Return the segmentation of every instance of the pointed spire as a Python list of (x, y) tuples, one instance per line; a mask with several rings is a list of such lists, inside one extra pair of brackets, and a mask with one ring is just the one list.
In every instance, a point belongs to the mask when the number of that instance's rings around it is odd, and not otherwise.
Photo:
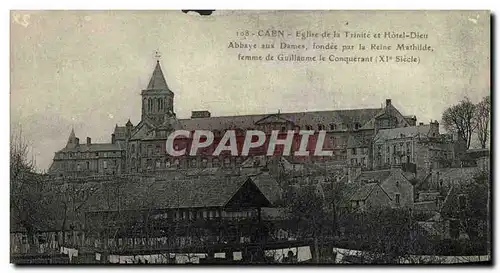
[(151, 78), (147, 87), (148, 90), (169, 90), (169, 88), (164, 77), (159, 61), (158, 59), (154, 70)]
[(72, 128), (71, 132), (68, 138), (67, 145), (67, 146), (71, 146), (76, 144), (76, 138), (74, 130), (74, 128)]
[(127, 128), (129, 126), (133, 126), (133, 125), (130, 120), (129, 118), (128, 121), (126, 124)]

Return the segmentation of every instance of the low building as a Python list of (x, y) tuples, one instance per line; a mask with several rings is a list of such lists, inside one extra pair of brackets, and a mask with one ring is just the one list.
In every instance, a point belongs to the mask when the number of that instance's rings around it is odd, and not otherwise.
[(92, 143), (91, 138), (87, 137), (86, 143), (80, 143), (79, 138), (75, 136), (74, 130), (72, 130), (68, 139), (66, 146), (62, 149), (55, 153), (53, 164), (51, 166), (50, 173), (56, 175), (75, 176), (112, 175), (122, 173), (125, 165), (125, 150), (120, 143)]
[[(209, 177), (174, 180), (152, 180), (139, 183), (114, 184), (104, 187), (93, 195), (86, 210), (85, 216), (88, 244), (105, 248), (126, 246), (133, 247), (135, 238), (150, 238), (152, 243), (141, 243), (137, 245), (153, 247), (160, 245), (172, 247), (178, 247), (196, 244), (212, 244), (226, 242), (239, 243), (259, 240), (256, 234), (255, 227), (259, 227), (262, 207), (270, 207), (271, 203), (254, 181), (256, 177), (242, 176), (232, 177)], [(260, 183), (265, 178), (259, 177)]]
[(377, 183), (387, 194), (391, 201), (389, 206), (395, 208), (402, 207), (412, 207), (414, 200), (414, 186), (405, 175), (402, 170), (398, 169), (391, 169), (387, 170), (366, 171), (361, 173), (356, 179), (356, 183), (360, 184)]
[(427, 125), (421, 123), (417, 126), (380, 130), (373, 139), (372, 150), (373, 148), (373, 160), (372, 164), (374, 169), (386, 169), (392, 167), (396, 167), (416, 173), (418, 178), (423, 178), (433, 169), (451, 167), (455, 162), (461, 152), (459, 141), (455, 140), (449, 135), (440, 134), (439, 129), (439, 123), (435, 121)]

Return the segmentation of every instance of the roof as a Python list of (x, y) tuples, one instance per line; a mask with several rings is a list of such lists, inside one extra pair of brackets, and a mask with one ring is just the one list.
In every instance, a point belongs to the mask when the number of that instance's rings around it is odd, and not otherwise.
[(108, 151), (121, 151), (124, 149), (117, 143), (114, 144), (110, 143), (94, 143), (90, 144), (81, 144), (77, 145), (74, 147), (66, 147), (59, 151), (60, 152), (87, 152)]
[(244, 185), (248, 183), (255, 185), (251, 178), (247, 176), (218, 177), (207, 177), (172, 180), (144, 180), (139, 183), (138, 181), (129, 181), (121, 183), (108, 183), (100, 187), (99, 191), (89, 201), (88, 211), (119, 210), (163, 209), (181, 208), (224, 207), (236, 193)]
[(424, 201), (434, 201), (440, 196), (440, 192), (420, 192), (418, 196), (418, 200), (423, 202)]
[(374, 189), (379, 186), (377, 183), (370, 183), (366, 184), (357, 189), (350, 197), (350, 201), (366, 200)]
[(367, 147), (369, 147), (369, 146), (370, 139), (362, 136), (364, 135), (351, 134), (348, 139), (347, 146), (347, 148)]
[(437, 211), (438, 209), (438, 207), (436, 201), (420, 201), (418, 202), (414, 202), (414, 208), (415, 210), (424, 211)]
[(253, 177), (253, 180), (257, 187), (260, 189), (267, 199), (273, 203), (281, 199), (282, 190), (278, 183), (278, 181), (271, 176), (268, 172), (264, 172)]
[(126, 126), (115, 126), (115, 128), (113, 134), (115, 135), (115, 139), (119, 140), (124, 139), (122, 140), (126, 139)]
[(381, 183), (387, 179), (391, 174), (391, 170), (379, 170), (375, 171), (367, 171), (361, 172), (361, 173), (356, 179), (356, 181), (363, 182), (374, 182)]
[(475, 167), (467, 167), (463, 168), (451, 168), (435, 169), (434, 172), (439, 172), (439, 176), (443, 181), (450, 182), (450, 181), (455, 183), (458, 182), (466, 182), (471, 181), (475, 177), (474, 176), (478, 171), (479, 170)]
[[(308, 125), (316, 129), (319, 123), (327, 127), (330, 124), (350, 124), (356, 122), (363, 124), (370, 120), (381, 109), (377, 108), (378, 109), (355, 109), (345, 110), (323, 111), (306, 112), (286, 113), (279, 113), (280, 120), (284, 120), (289, 121), (302, 128)], [(217, 130), (234, 129), (238, 128), (245, 129), (254, 128), (256, 123), (259, 121), (263, 123), (268, 116), (274, 116), (277, 114), (261, 114), (259, 115), (222, 116), (216, 117), (186, 119), (178, 119), (184, 130), (190, 130), (202, 129), (209, 130)]]
[(465, 157), (466, 157), (470, 159), (475, 159), (483, 157), (490, 157), (490, 150), (488, 149), (467, 149)]
[(375, 141), (380, 140), (388, 140), (400, 138), (421, 136), (423, 137), (427, 136), (430, 130), (431, 126), (429, 125), (419, 125), (417, 126), (403, 127), (391, 129), (380, 130), (376, 135), (374, 139)]
[(146, 90), (170, 90), (167, 84), (162, 71), (159, 61), (158, 60), (154, 70)]

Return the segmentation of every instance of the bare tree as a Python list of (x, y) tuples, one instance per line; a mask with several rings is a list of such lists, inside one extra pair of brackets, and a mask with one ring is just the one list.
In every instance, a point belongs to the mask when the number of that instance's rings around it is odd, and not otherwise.
[(489, 128), (491, 108), (491, 100), (490, 96), (485, 96), (483, 100), (476, 105), (475, 122), (477, 125), (477, 129), (476, 131), (481, 148), (485, 149), (489, 136)]
[(16, 223), (26, 231), (28, 238), (31, 252), (37, 251), (34, 249), (35, 243), (34, 236), (37, 230), (41, 229), (44, 224), (47, 213), (44, 209), (44, 200), (41, 190), (43, 186), (42, 179), (42, 175), (36, 172), (34, 160), (29, 158), (29, 146), (27, 142), (24, 138), (21, 131), (11, 135), (10, 152), (10, 172), (11, 198), (10, 202), (11, 214), (11, 223)]
[(475, 118), (475, 106), (468, 98), (464, 98), (459, 104), (451, 106), (445, 110), (442, 116), (442, 120), (445, 127), (449, 131), (457, 133), (459, 137), (466, 141), (467, 149), (470, 147), (472, 135), (475, 130), (477, 126)]

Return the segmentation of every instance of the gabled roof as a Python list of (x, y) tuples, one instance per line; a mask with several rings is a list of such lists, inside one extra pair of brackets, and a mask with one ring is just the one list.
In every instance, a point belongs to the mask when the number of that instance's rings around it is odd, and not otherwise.
[(376, 183), (369, 183), (364, 185), (363, 185), (359, 188), (351, 195), (350, 200), (353, 201), (358, 201), (366, 200), (374, 189), (380, 186)]
[(293, 122), (284, 118), (279, 114), (272, 114), (259, 120), (255, 122), (255, 124), (259, 124), (274, 123), (289, 123)]
[(115, 139), (118, 140), (125, 140), (126, 138), (126, 127), (124, 126), (120, 126), (116, 125), (113, 134), (115, 135)]
[(282, 190), (277, 181), (277, 180), (272, 177), (268, 172), (264, 172), (253, 177), (253, 180), (255, 184), (256, 184), (266, 197), (271, 203), (275, 203), (277, 201), (281, 198)]
[(93, 196), (86, 211), (121, 210), (139, 210), (185, 208), (218, 207), (223, 207), (227, 204), (240, 188), (249, 183), (253, 184), (260, 194), (262, 194), (251, 178), (247, 176), (243, 176), (223, 177), (220, 176), (216, 177), (205, 177), (174, 180), (156, 180), (130, 181), (118, 183), (109, 183), (101, 187), (98, 193)]
[(366, 147), (370, 147), (369, 146), (370, 139), (368, 137), (364, 137), (363, 135), (354, 134), (350, 134), (348, 138), (347, 147), (348, 148)]
[(364, 124), (363, 125), (360, 130), (370, 129), (374, 129), (375, 121), (378, 118), (380, 118), (384, 116), (388, 116), (395, 117), (398, 121), (398, 127), (402, 127), (410, 125), (405, 117), (391, 104), (381, 109), (368, 121)]
[(154, 70), (146, 90), (170, 90), (167, 84), (162, 71), (159, 61), (158, 60)]

